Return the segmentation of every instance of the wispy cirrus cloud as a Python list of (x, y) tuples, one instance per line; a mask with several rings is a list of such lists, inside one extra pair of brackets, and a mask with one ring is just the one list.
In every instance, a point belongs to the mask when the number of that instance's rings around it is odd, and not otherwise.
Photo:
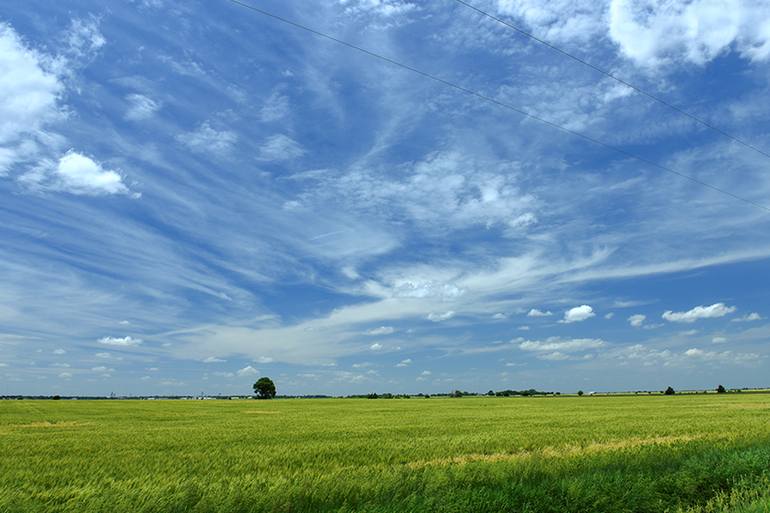
[(592, 339), (588, 338), (563, 340), (558, 337), (553, 337), (543, 341), (534, 341), (526, 340), (519, 343), (518, 347), (524, 351), (543, 352), (550, 352), (554, 351), (567, 352), (577, 352), (592, 349), (598, 349), (606, 346), (606, 343), (600, 339)]
[(132, 93), (124, 97), (128, 105), (125, 114), (125, 118), (132, 121), (141, 121), (151, 118), (161, 107), (160, 103), (145, 95), (137, 93)]
[[(0, 260), (0, 341), (14, 367), (2, 370), (22, 380), (15, 362), (36, 359), (49, 375), (51, 351), (67, 340), (68, 386), (86, 388), (94, 367), (116, 368), (110, 379), (128, 389), (190, 391), (238, 386), (237, 373), (251, 362), (280, 379), (280, 390), (346, 392), (416, 386), (445, 391), (444, 373), (460, 359), (477, 370), (453, 374), (457, 386), (475, 390), (480, 374), (496, 380), (500, 370), (523, 372), (517, 379), (576, 389), (586, 377), (604, 387), (661, 380), (701, 382), (700, 368), (720, 369), (733, 381), (759, 379), (763, 358), (753, 367), (735, 355), (763, 354), (761, 317), (714, 317), (699, 334), (679, 334), (688, 310), (669, 312), (683, 320), (662, 326), (637, 349), (628, 348), (651, 332), (631, 328), (627, 313), (611, 319), (608, 310), (633, 306), (644, 328), (661, 312), (650, 304), (695, 305), (687, 292), (708, 286), (746, 313), (761, 307), (747, 284), (724, 279), (725, 268), (745, 265), (761, 272), (770, 253), (768, 220), (722, 196), (587, 145), (529, 121), (331, 45), (284, 32), (282, 26), (266, 23), (260, 37), (250, 38), (254, 20), (222, 6), (212, 7), (223, 25), (205, 23), (195, 30), (178, 21), (199, 16), (199, 3), (177, 4), (167, 32), (147, 43), (139, 19), (166, 7), (136, 4), (107, 11), (93, 4), (64, 7), (39, 3), (48, 20), (82, 19), (65, 60), (48, 45), (54, 25), (30, 26), (19, 7), (8, 7), (16, 40), (5, 39), (40, 99), (23, 132), (11, 130), (0, 154), (4, 167)], [(282, 6), (290, 16), (618, 145), (628, 145), (700, 180), (760, 200), (770, 192), (763, 161), (692, 127), (580, 67), (565, 67), (558, 57), (515, 40), (506, 28), (483, 23), (462, 10), (411, 2), (332, 2), (311, 14), (295, 5)], [(765, 78), (758, 58), (749, 56), (745, 26), (725, 46), (696, 47), (715, 34), (673, 35), (637, 58), (626, 52), (647, 39), (616, 43), (610, 34), (610, 3), (543, 6), (525, 2), (498, 3), (503, 13), (570, 48), (589, 52), (620, 75), (662, 91), (676, 105), (702, 99), (726, 127), (738, 122), (743, 134), (762, 144)], [(746, 71), (740, 94), (707, 66), (687, 66), (699, 59), (709, 62), (732, 51)], [(667, 15), (657, 3), (634, 22), (659, 24)], [(528, 312), (531, 351), (520, 348), (521, 321)], [(601, 340), (605, 346), (580, 349), (564, 344), (577, 340)], [(721, 336), (731, 354), (703, 349)], [(163, 378), (135, 380), (149, 369), (162, 369)], [(249, 56), (248, 64), (219, 49), (227, 46)], [(364, 359), (372, 365), (354, 372), (340, 370)], [(717, 99), (701, 83), (725, 85)], [(430, 378), (410, 372), (417, 364), (432, 371)], [(266, 53), (265, 38), (284, 43)], [(677, 71), (677, 88), (666, 81), (670, 70)], [(2, 120), (22, 119), (12, 108)], [(547, 369), (557, 365), (571, 371), (555, 374)]]
[(206, 153), (220, 157), (224, 157), (231, 154), (238, 139), (237, 134), (231, 130), (214, 128), (209, 121), (204, 121), (195, 130), (178, 134), (176, 140), (191, 150), (200, 153)]
[(283, 134), (275, 134), (266, 139), (259, 150), (259, 159), (267, 161), (283, 161), (296, 159), (304, 155), (306, 151), (299, 143), (290, 137)]

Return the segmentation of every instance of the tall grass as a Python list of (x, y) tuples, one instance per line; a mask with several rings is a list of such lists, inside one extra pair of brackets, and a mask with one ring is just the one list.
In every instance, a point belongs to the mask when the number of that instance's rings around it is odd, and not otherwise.
[(516, 511), (547, 512), (678, 512), (750, 511), (765, 498), (761, 494), (770, 477), (770, 395), (723, 395), (676, 397), (552, 398), (491, 398), (379, 400), (169, 401), (0, 401), (0, 512), (403, 512), (407, 511), (478, 512)]

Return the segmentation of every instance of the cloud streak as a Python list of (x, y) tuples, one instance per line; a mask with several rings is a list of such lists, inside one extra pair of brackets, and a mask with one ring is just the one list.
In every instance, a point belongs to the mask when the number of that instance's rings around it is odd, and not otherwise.
[(692, 323), (700, 319), (709, 319), (722, 317), (736, 311), (736, 307), (728, 306), (723, 303), (716, 303), (708, 306), (697, 306), (685, 312), (675, 312), (668, 310), (662, 314), (662, 318), (670, 322)]

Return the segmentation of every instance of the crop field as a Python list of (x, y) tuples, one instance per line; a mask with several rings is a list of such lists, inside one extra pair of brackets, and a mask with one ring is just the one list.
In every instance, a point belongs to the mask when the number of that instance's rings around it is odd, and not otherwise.
[(373, 400), (357, 399), (200, 401), (0, 401), (0, 512), (12, 512), (370, 512), (700, 512), (770, 512), (770, 394), (735, 394), (697, 396), (413, 399)]

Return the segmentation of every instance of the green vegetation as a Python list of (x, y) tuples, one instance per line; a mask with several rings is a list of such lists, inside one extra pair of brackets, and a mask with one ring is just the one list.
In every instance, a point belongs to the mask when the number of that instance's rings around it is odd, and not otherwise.
[(273, 399), (276, 395), (276, 387), (274, 383), (270, 378), (266, 377), (261, 377), (254, 383), (253, 388), (254, 392), (258, 399)]
[(770, 511), (770, 396), (761, 394), (711, 394), (622, 397), (475, 397), (377, 401), (359, 399), (199, 401), (0, 401), (0, 511), (4, 513), (59, 512), (367, 512), (600, 512), (744, 513)]

